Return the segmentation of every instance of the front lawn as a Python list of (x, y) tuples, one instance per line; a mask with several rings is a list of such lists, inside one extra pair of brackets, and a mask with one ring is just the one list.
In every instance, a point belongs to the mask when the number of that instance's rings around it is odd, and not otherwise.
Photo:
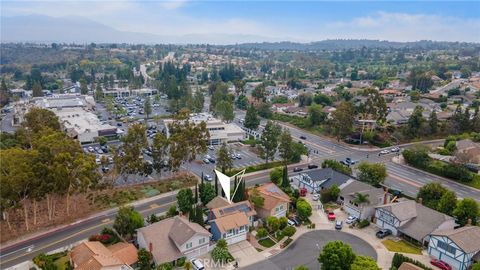
[(269, 237), (266, 238), (258, 241), (259, 244), (267, 248), (269, 248), (275, 245), (275, 242)]
[(396, 241), (389, 239), (382, 241), (382, 243), (389, 251), (403, 253), (408, 253), (422, 255), (421, 248), (415, 246), (403, 240)]

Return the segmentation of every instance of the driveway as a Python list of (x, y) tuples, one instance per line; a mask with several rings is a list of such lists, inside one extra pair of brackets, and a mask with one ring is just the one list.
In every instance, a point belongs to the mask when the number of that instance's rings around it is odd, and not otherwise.
[(319, 269), (320, 267), (317, 258), (320, 252), (326, 244), (331, 241), (339, 240), (349, 244), (355, 253), (371, 257), (376, 260), (377, 258), (377, 254), (374, 248), (365, 241), (353, 235), (339, 231), (327, 230), (316, 230), (304, 234), (295, 241), (290, 244), (287, 249), (275, 256), (255, 264), (246, 267), (241, 269), (256, 270), (256, 269), (269, 270), (286, 270), (300, 265), (304, 265), (308, 267), (308, 269)]

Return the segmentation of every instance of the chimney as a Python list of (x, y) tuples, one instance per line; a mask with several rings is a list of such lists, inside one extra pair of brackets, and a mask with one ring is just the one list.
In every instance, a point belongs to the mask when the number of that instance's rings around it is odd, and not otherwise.
[(423, 205), (423, 198), (419, 197), (421, 198), (418, 198), (418, 203)]
[(388, 187), (385, 187), (384, 197), (383, 200), (383, 204), (387, 204), (388, 202), (388, 193), (389, 195), (388, 191)]
[(150, 241), (149, 243), (149, 252), (152, 253), (153, 251), (153, 245)]

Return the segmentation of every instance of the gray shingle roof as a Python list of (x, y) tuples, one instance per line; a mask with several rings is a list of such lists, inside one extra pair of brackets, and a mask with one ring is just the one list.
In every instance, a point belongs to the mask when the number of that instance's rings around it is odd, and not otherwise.
[(437, 231), (432, 233), (432, 235), (445, 236), (449, 238), (466, 253), (470, 253), (480, 251), (480, 227), (476, 226), (468, 226), (460, 228), (449, 230)]
[(346, 183), (352, 177), (338, 172), (330, 168), (321, 168), (323, 169), (308, 170), (310, 171), (303, 172), (300, 174), (305, 174), (309, 176), (312, 180), (316, 182), (321, 181), (325, 181), (319, 185), (323, 188), (330, 188), (334, 183), (337, 187), (341, 185)]
[(377, 207), (378, 208), (382, 208), (390, 212), (398, 218), (400, 221), (408, 221), (397, 229), (403, 233), (411, 237), (420, 242), (427, 236), (440, 226), (444, 222), (454, 218), (424, 206), (412, 200), (407, 200), (401, 202), (388, 204)]

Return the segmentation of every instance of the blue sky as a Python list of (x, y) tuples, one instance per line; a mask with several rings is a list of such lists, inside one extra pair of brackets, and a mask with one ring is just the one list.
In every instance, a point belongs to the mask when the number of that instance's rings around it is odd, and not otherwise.
[(120, 30), (152, 33), (162, 35), (181, 35), (196, 34), (211, 35), (216, 34), (247, 35), (259, 36), (259, 40), (274, 40), (310, 41), (337, 38), (353, 38), (382, 39), (400, 41), (409, 41), (425, 39), (453, 41), (469, 41), (480, 42), (480, 1), (400, 1), (396, 2), (386, 1), (336, 1), (332, 2), (322, 1), (154, 1), (115, 1), (111, 0), (97, 1), (71, 1), (1, 1), (2, 16), (12, 16), (32, 14), (39, 14), (57, 17), (66, 16), (82, 16)]

